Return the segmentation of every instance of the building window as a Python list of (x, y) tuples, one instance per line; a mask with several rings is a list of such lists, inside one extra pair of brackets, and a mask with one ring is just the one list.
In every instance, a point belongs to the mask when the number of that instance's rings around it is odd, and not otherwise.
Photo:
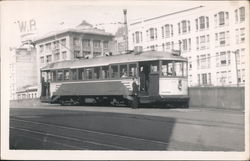
[(233, 12), (235, 12), (235, 22), (238, 23), (238, 9), (237, 9)]
[(199, 43), (200, 45), (199, 41), (199, 37), (196, 37), (196, 47), (197, 45), (196, 49), (199, 50)]
[(188, 32), (187, 31), (187, 21), (183, 21), (181, 22), (182, 26), (182, 33)]
[(44, 57), (40, 57), (40, 63), (44, 63)]
[(108, 49), (109, 47), (108, 41), (104, 41), (103, 44), (104, 49)]
[(41, 45), (39, 46), (40, 52), (41, 53), (45, 52), (44, 51), (44, 45)]
[(65, 47), (66, 45), (66, 39), (62, 39), (61, 42), (61, 46)]
[(47, 55), (46, 58), (46, 62), (48, 63), (52, 62), (52, 55)]
[(76, 51), (75, 49), (74, 54), (74, 58), (80, 58), (81, 56), (80, 55), (80, 51)]
[(205, 18), (206, 17), (202, 16), (199, 18), (200, 24), (200, 29), (204, 29), (205, 27)]
[(214, 15), (215, 23), (215, 27), (220, 26), (218, 27), (222, 26), (230, 24), (229, 23), (229, 13), (227, 12), (222, 11)]
[[(151, 29), (147, 30), (147, 36), (149, 36), (149, 40), (152, 40), (150, 41), (155, 40), (157, 39), (157, 29), (155, 28), (149, 28)], [(148, 33), (149, 31), (149, 35)]]
[(135, 41), (136, 43), (140, 43), (140, 32), (138, 31), (136, 32), (135, 33)]
[(225, 17), (224, 12), (219, 12), (219, 24), (220, 26), (225, 24)]
[(100, 48), (101, 47), (100, 42), (100, 40), (94, 40), (93, 43), (94, 48)]
[(65, 60), (67, 59), (67, 52), (65, 51), (63, 52), (62, 53), (62, 59)]
[(55, 53), (54, 56), (54, 60), (57, 61), (60, 59), (60, 53)]
[(244, 43), (245, 41), (245, 28), (240, 28), (239, 42), (240, 43)]
[(220, 32), (219, 34), (220, 40), (219, 38), (220, 46), (224, 46), (225, 44), (225, 32)]
[(170, 50), (170, 44), (171, 46), (170, 42), (167, 42), (166, 45), (166, 50)]
[(229, 45), (230, 43), (229, 35), (229, 31), (227, 31), (225, 32), (215, 33), (215, 45), (216, 47), (221, 46), (222, 47), (226, 45)]
[(210, 68), (210, 62), (211, 64), (210, 60), (211, 62), (210, 54), (203, 54), (199, 56), (197, 56), (197, 69), (206, 69)]
[(73, 45), (78, 47), (79, 45), (80, 47), (80, 43), (79, 38), (73, 38)]
[(207, 81), (207, 74), (202, 74), (202, 85), (207, 85), (208, 84)]
[(221, 67), (226, 66), (231, 64), (231, 55), (230, 51), (225, 52), (225, 51), (218, 53), (217, 51), (216, 56), (216, 65), (217, 67)]
[(240, 22), (246, 21), (245, 20), (245, 7), (241, 7), (240, 9), (239, 7), (239, 11), (240, 13), (239, 12), (240, 18)]
[(182, 49), (183, 51), (187, 51), (188, 47), (186, 46), (188, 46), (187, 39), (183, 39), (185, 40), (182, 40)]
[(82, 40), (82, 46), (84, 49), (89, 48), (90, 48), (90, 40), (89, 39), (86, 39)]
[(49, 43), (45, 45), (45, 50), (46, 52), (50, 52), (51, 50), (51, 43)]
[(201, 36), (200, 39), (200, 49), (205, 49), (206, 47), (206, 45), (205, 36)]
[(202, 30), (210, 28), (209, 27), (209, 18), (204, 16), (202, 16), (200, 17), (196, 19), (195, 18), (196, 28), (196, 32), (198, 30)]
[(186, 20), (182, 20), (179, 24), (178, 22), (179, 35), (181, 32), (183, 34), (189, 32), (190, 32), (191, 28), (190, 27), (190, 21)]
[(53, 49), (59, 49), (59, 41), (55, 41), (53, 44)]

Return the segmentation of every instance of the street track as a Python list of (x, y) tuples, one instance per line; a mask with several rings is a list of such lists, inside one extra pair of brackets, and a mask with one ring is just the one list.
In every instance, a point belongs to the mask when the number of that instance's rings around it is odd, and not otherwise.
[(89, 150), (153, 150), (151, 149), (158, 150), (166, 150), (168, 145), (166, 142), (136, 137), (118, 134), (116, 134), (109, 132), (105, 132), (90, 130), (88, 129), (71, 127), (54, 124), (51, 124), (39, 122), (16, 118), (11, 117), (10, 122), (10, 129), (12, 134), (16, 133), (25, 139), (34, 140), (43, 145), (48, 144), (44, 146), (50, 145), (53, 149), (56, 147), (59, 149)]

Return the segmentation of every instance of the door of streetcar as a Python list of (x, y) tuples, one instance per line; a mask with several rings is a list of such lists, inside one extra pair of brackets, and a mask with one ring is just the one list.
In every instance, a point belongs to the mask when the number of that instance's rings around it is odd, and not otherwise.
[(139, 68), (140, 74), (139, 72), (140, 80), (140, 92), (147, 95), (154, 96), (159, 94), (159, 61), (149, 61), (145, 62), (140, 62), (139, 64)]

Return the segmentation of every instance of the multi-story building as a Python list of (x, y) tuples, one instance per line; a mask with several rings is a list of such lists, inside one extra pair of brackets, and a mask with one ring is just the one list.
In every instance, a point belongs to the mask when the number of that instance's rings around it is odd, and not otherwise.
[(248, 19), (249, 11), (249, 7), (247, 2), (242, 1), (234, 5), (225, 3), (223, 7), (212, 7), (200, 6), (160, 16), (129, 23), (129, 49), (140, 50), (147, 50), (170, 51), (174, 49), (181, 51), (181, 55), (187, 57), (189, 62), (188, 68), (189, 84), (191, 86), (201, 86), (213, 85), (215, 86), (244, 84), (246, 78), (245, 74), (247, 69), (246, 62), (249, 51), (248, 41), (249, 43), (249, 24)]
[(37, 72), (36, 67), (37, 69), (36, 62), (36, 53), (35, 48), (29, 45), (28, 47), (27, 45), (19, 48), (12, 49), (11, 54), (10, 73), (10, 98), (11, 100), (22, 99), (31, 98), (35, 98), (38, 96), (34, 89), (32, 95), (25, 95), (25, 96), (20, 94), (20, 90), (22, 90), (26, 87), (31, 86), (35, 86), (37, 83)]
[[(113, 38), (114, 36), (110, 33), (106, 32), (103, 30), (95, 28), (90, 24), (85, 21), (84, 20), (81, 24), (74, 28), (70, 28), (50, 33), (41, 37), (36, 39), (35, 42), (37, 51), (38, 73), (40, 76), (40, 69), (50, 63), (61, 61), (77, 59), (87, 59), (101, 56), (105, 55), (109, 55), (114, 52), (114, 46)], [(38, 77), (38, 83), (39, 87), (38, 91), (40, 94), (41, 81), (41, 77)], [(47, 75), (41, 75), (46, 79)]]
[(120, 27), (115, 34), (114, 40), (115, 44), (115, 50), (116, 52), (114, 53), (118, 54), (122, 54), (126, 52), (126, 36), (125, 27)]

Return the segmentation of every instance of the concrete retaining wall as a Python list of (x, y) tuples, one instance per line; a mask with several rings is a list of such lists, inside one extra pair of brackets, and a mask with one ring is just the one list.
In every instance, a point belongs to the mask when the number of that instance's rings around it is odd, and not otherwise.
[[(189, 106), (192, 107), (197, 107), (214, 108), (229, 109), (240, 110), (244, 110), (245, 102), (245, 93), (244, 95), (245, 90), (244, 87), (190, 87), (189, 90), (190, 102)], [(20, 105), (24, 107), (31, 106), (38, 106), (44, 104), (43, 102), (42, 104), (38, 98), (36, 99), (15, 100), (10, 101), (10, 107), (20, 107)]]
[(241, 110), (244, 110), (245, 102), (245, 91), (244, 87), (191, 87), (190, 89), (189, 87), (190, 102), (189, 106), (192, 107), (202, 107), (217, 108)]
[(41, 100), (37, 98), (35, 99), (30, 99), (16, 100), (11, 100), (10, 103), (10, 107), (18, 107), (23, 106), (21, 107), (34, 106), (38, 106), (43, 104), (39, 101)]

